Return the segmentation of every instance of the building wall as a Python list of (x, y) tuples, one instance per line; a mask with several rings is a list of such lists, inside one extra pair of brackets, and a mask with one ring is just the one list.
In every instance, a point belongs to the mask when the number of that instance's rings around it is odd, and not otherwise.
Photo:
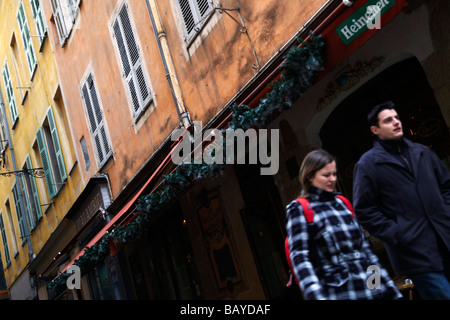
[[(11, 77), (12, 90), (16, 103), (18, 115), (18, 119), (13, 125), (3, 75), (0, 83), (1, 93), (5, 107), (11, 141), (5, 153), (7, 159), (0, 172), (14, 171), (15, 169), (11, 156), (14, 151), (16, 170), (23, 170), (28, 154), (33, 168), (38, 168), (43, 166), (36, 139), (37, 130), (44, 125), (48, 108), (52, 106), (54, 117), (66, 170), (68, 177), (54, 198), (50, 199), (45, 180), (41, 177), (36, 179), (36, 184), (39, 195), (39, 205), (42, 210), (42, 217), (31, 230), (31, 238), (32, 251), (26, 239), (23, 246), (20, 237), (16, 208), (13, 198), (12, 189), (14, 183), (18, 183), (19, 178), (14, 175), (9, 177), (1, 176), (0, 207), (5, 223), (11, 260), (10, 266), (4, 266), (9, 287), (14, 286), (16, 280), (22, 273), (29, 280), (28, 272), (24, 273), (24, 269), (31, 260), (38, 256), (42, 248), (55, 230), (75, 199), (80, 189), (81, 178), (76, 160), (75, 153), (67, 126), (64, 101), (60, 98), (58, 78), (52, 47), (47, 37), (40, 43), (29, 0), (22, 1), (1, 1), (0, 6), (1, 26), (0, 37), (0, 60), (3, 67), (7, 61)], [(35, 70), (31, 75), (28, 67), (22, 37), (17, 18), (20, 3), (23, 6), (29, 30), (31, 44), (37, 63)], [(12, 298), (30, 298), (21, 296), (22, 290), (11, 290)], [(9, 211), (11, 219), (6, 217)], [(20, 281), (29, 285), (29, 281)], [(13, 243), (17, 243), (17, 247), (13, 247)]]

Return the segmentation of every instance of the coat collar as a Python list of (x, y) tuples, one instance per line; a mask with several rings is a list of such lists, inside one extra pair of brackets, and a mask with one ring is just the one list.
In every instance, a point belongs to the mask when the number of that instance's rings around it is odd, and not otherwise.
[[(406, 168), (406, 164), (399, 159), (399, 158), (394, 156), (387, 151), (382, 145), (379, 138), (375, 138), (374, 143), (375, 159), (375, 163), (393, 163), (405, 168)], [(412, 142), (405, 138), (401, 138), (409, 151), (412, 162), (413, 171), (416, 172), (419, 161), (419, 159), (423, 152), (423, 149), (417, 144)]]

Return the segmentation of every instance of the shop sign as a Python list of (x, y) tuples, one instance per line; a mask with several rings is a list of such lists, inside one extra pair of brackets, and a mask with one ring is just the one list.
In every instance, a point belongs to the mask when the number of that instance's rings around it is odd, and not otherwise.
[(363, 5), (341, 24), (336, 30), (341, 40), (347, 45), (348, 45), (356, 39), (368, 29), (380, 29), (381, 25), (380, 20), (383, 14), (395, 5), (395, 0), (369, 0)]

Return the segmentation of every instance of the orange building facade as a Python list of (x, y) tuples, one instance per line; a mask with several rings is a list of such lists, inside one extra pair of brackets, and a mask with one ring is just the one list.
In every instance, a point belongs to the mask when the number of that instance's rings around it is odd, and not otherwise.
[[(370, 136), (364, 128), (364, 111), (372, 104), (385, 99), (393, 99), (399, 102), (412, 139), (431, 146), (445, 163), (449, 164), (450, 76), (435, 76), (435, 71), (445, 67), (441, 61), (449, 49), (448, 32), (440, 32), (450, 8), (444, 0), (432, 5), (425, 1), (388, 0), (346, 1), (281, 1), (151, 0), (109, 0), (95, 1), (52, 0), (41, 1), (56, 62), (61, 93), (84, 188), (65, 218), (77, 227), (53, 248), (53, 252), (29, 273), (38, 275), (38, 299), (277, 299), (302, 298), (296, 287), (285, 287), (290, 278), (283, 247), (285, 232), (285, 206), (299, 194), (298, 169), (304, 155), (313, 148), (324, 147), (339, 157), (339, 190), (351, 199), (352, 167), (360, 155), (370, 147)], [(197, 173), (197, 178), (183, 184), (183, 191), (163, 188), (180, 182), (180, 166), (172, 161), (171, 154), (178, 144), (171, 133), (187, 131), (195, 137), (195, 123), (201, 123), (201, 130), (228, 128), (237, 117), (236, 104), (256, 109), (268, 101), (269, 94), (281, 89), (274, 84), (285, 79), (283, 62), (292, 48), (302, 47), (298, 38), (313, 39), (311, 32), (322, 35), (325, 44), (323, 56), (316, 56), (320, 71), (310, 77), (306, 90), (271, 115), (267, 123), (259, 127), (278, 133), (279, 139), (269, 147), (277, 156), (278, 165), (273, 175), (262, 175), (260, 169), (268, 163), (227, 164), (218, 168), (219, 174)], [(379, 6), (381, 23), (370, 29), (360, 22), (369, 5)], [(72, 265), (81, 265), (80, 285), (74, 288), (66, 286), (67, 270)], [(375, 243), (376, 250), (389, 269), (389, 264), (380, 243)], [(300, 66), (295, 69), (300, 75), (308, 70)], [(161, 205), (154, 205), (156, 195)]]

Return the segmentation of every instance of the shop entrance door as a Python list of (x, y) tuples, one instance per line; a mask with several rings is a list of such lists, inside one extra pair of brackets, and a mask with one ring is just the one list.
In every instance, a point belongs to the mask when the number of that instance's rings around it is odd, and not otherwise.
[(267, 299), (286, 299), (293, 298), (297, 299), (301, 298), (299, 288), (294, 284), (290, 287), (285, 287), (289, 279), (288, 267), (285, 256), (284, 250), (285, 210), (281, 203), (279, 196), (278, 190), (273, 180), (272, 176), (264, 175), (260, 175), (260, 168), (256, 165), (235, 165), (235, 168), (244, 200), (245, 204), (245, 208), (241, 210), (241, 214), (245, 227), (254, 258)]

